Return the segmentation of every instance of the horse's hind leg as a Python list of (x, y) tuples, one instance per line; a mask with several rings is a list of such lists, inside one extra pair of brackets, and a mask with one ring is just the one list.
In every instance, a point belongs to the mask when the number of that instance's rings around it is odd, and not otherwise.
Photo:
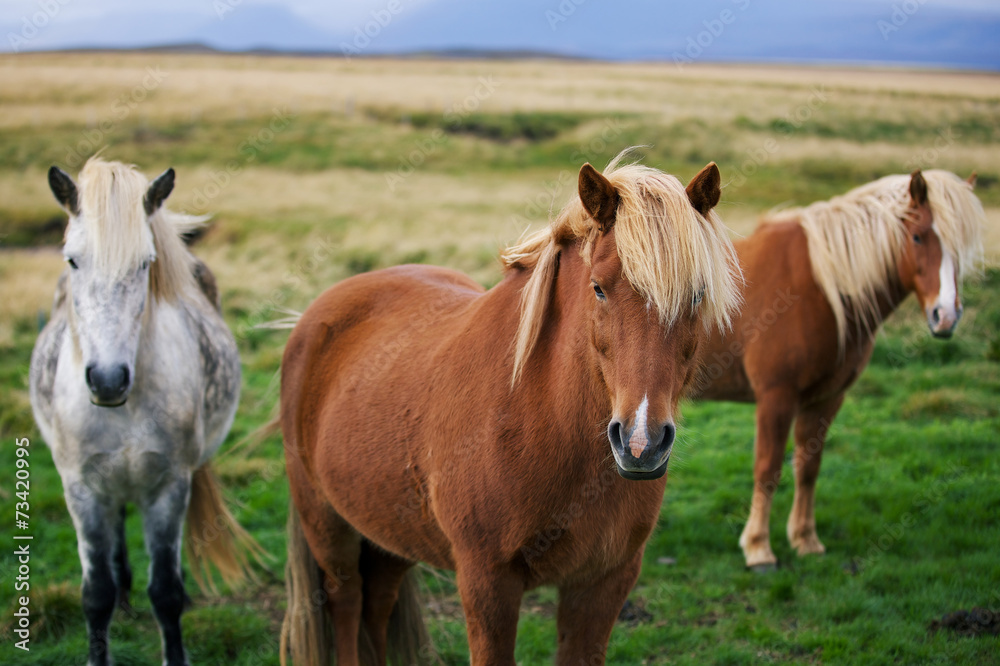
[(363, 620), (375, 654), (376, 664), (385, 664), (387, 657), (388, 627), (399, 596), (400, 586), (413, 563), (380, 550), (366, 541), (363, 545), (361, 557), (361, 570), (363, 581)]
[(309, 524), (303, 514), (303, 529), (315, 557), (325, 575), (326, 605), (332, 621), (336, 646), (337, 665), (354, 666), (360, 663), (358, 639), (360, 635), (363, 594), (361, 577), (358, 568), (362, 538), (352, 527), (331, 510), (325, 522)]
[(131, 568), (128, 558), (125, 531), (126, 508), (123, 504), (120, 510), (115, 533), (114, 563), (117, 585), (117, 602), (119, 607), (131, 615), (133, 612), (129, 600), (133, 577)]
[(747, 567), (760, 571), (772, 570), (777, 562), (770, 545), (769, 520), (773, 496), (778, 487), (787, 440), (796, 409), (794, 393), (786, 391), (771, 391), (758, 396), (756, 422), (754, 485), (749, 516), (739, 541), (744, 553)]
[(819, 472), (826, 435), (844, 399), (844, 394), (842, 393), (827, 401), (805, 409), (798, 415), (795, 427), (795, 453), (794, 457), (795, 479), (795, 490), (794, 499), (787, 526), (788, 539), (799, 555), (825, 553), (825, 548), (818, 538), (816, 531), (814, 507), (815, 487)]
[(190, 496), (190, 477), (176, 478), (161, 489), (155, 497), (148, 498), (142, 505), (146, 548), (150, 558), (150, 578), (147, 591), (161, 631), (165, 666), (187, 666), (187, 660), (183, 645), (180, 620), (185, 604), (185, 596), (180, 560), (182, 528)]
[(641, 548), (635, 558), (620, 569), (611, 572), (602, 579), (581, 587), (561, 587), (557, 616), (558, 638), (558, 650), (555, 663), (563, 666), (598, 665), (605, 663), (608, 642), (617, 617), (639, 574), (643, 552)]
[(65, 494), (67, 505), (77, 533), (79, 552), (83, 571), (82, 604), (87, 623), (89, 647), (88, 666), (104, 666), (110, 663), (108, 630), (117, 600), (116, 585), (113, 571), (114, 525), (114, 510), (99, 498), (82, 482), (71, 481), (66, 483)]
[(363, 587), (359, 566), (362, 544), (362, 536), (331, 507), (322, 495), (313, 490), (307, 476), (297, 462), (289, 461), (288, 472), (293, 500), (300, 517), (302, 530), (313, 556), (325, 574), (324, 587), (326, 606), (333, 625), (338, 666), (355, 666), (359, 664), (359, 639), (362, 617)]

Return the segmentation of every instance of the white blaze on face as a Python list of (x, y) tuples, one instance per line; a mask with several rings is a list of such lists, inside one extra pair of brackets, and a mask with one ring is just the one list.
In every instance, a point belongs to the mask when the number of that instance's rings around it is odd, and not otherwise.
[(648, 403), (648, 396), (644, 394), (644, 398), (636, 412), (633, 431), (628, 442), (629, 449), (633, 457), (638, 459), (649, 443), (647, 435)]
[(949, 253), (942, 247), (942, 257), (939, 270), (939, 291), (936, 306), (942, 307), (945, 313), (953, 320), (957, 318), (956, 305), (957, 294), (956, 273), (954, 263)]

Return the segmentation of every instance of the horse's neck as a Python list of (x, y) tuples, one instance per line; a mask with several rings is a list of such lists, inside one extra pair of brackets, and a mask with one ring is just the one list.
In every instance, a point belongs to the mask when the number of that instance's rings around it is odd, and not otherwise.
[[(913, 291), (903, 286), (902, 282), (897, 275), (893, 275), (885, 286), (877, 291), (874, 317), (874, 321), (867, 322), (867, 326), (861, 327), (866, 338), (871, 338), (878, 329), (909, 295)], [(860, 313), (849, 305), (844, 308), (849, 321), (858, 321), (860, 317), (872, 318), (872, 313)], [(849, 336), (858, 334), (849, 328), (848, 332)]]
[(904, 287), (898, 276), (893, 276), (886, 288), (878, 297), (879, 325), (888, 318), (910, 294), (912, 290)]

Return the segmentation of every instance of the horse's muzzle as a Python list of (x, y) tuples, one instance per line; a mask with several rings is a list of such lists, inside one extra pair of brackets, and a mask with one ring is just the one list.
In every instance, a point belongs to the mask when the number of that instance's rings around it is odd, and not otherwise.
[(636, 425), (628, 426), (618, 419), (613, 419), (608, 428), (608, 435), (616, 462), (619, 475), (628, 480), (653, 480), (661, 478), (666, 472), (675, 435), (675, 426), (671, 423), (649, 426), (645, 424), (639, 424), (643, 431), (638, 430)]
[(931, 332), (934, 337), (946, 339), (952, 337), (955, 329), (962, 315), (962, 308), (952, 309), (940, 305), (936, 305), (928, 310), (927, 315), (927, 321)]
[(126, 402), (131, 383), (129, 368), (123, 364), (116, 365), (103, 368), (95, 364), (87, 365), (85, 373), (86, 382), (91, 395), (92, 404), (104, 407), (117, 407), (122, 405)]

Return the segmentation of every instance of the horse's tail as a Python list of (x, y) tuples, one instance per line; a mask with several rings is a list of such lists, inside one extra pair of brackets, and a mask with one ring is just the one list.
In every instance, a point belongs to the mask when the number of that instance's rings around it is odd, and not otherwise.
[(267, 330), (289, 330), (294, 329), (303, 315), (303, 313), (286, 308), (274, 308), (277, 312), (286, 316), (277, 319), (256, 324), (253, 328)]
[(330, 657), (333, 644), (333, 634), (325, 608), (325, 596), (323, 592), (323, 574), (306, 541), (298, 512), (290, 501), (287, 528), (287, 560), (285, 573), (287, 597), (287, 606), (280, 634), (280, 665), (285, 666), (290, 652), (293, 664), (301, 666), (327, 666), (330, 662)]
[(208, 565), (215, 565), (226, 584), (232, 587), (257, 579), (250, 566), (249, 557), (259, 562), (269, 555), (238, 523), (225, 505), (218, 481), (208, 462), (193, 473), (190, 501), (187, 514), (185, 547), (192, 575), (203, 593), (218, 593)]
[[(287, 607), (281, 630), (280, 647), (280, 665), (287, 666), (288, 655), (296, 666), (328, 665), (335, 646), (333, 629), (326, 609), (323, 572), (311, 551), (303, 533), (299, 515), (294, 505), (290, 503), (287, 527), (288, 553), (286, 572)], [(411, 569), (403, 580), (388, 629), (387, 662), (405, 666), (438, 663), (423, 621), (422, 606), (414, 573)], [(360, 640), (360, 657), (366, 666), (376, 664), (369, 637), (362, 626)]]

